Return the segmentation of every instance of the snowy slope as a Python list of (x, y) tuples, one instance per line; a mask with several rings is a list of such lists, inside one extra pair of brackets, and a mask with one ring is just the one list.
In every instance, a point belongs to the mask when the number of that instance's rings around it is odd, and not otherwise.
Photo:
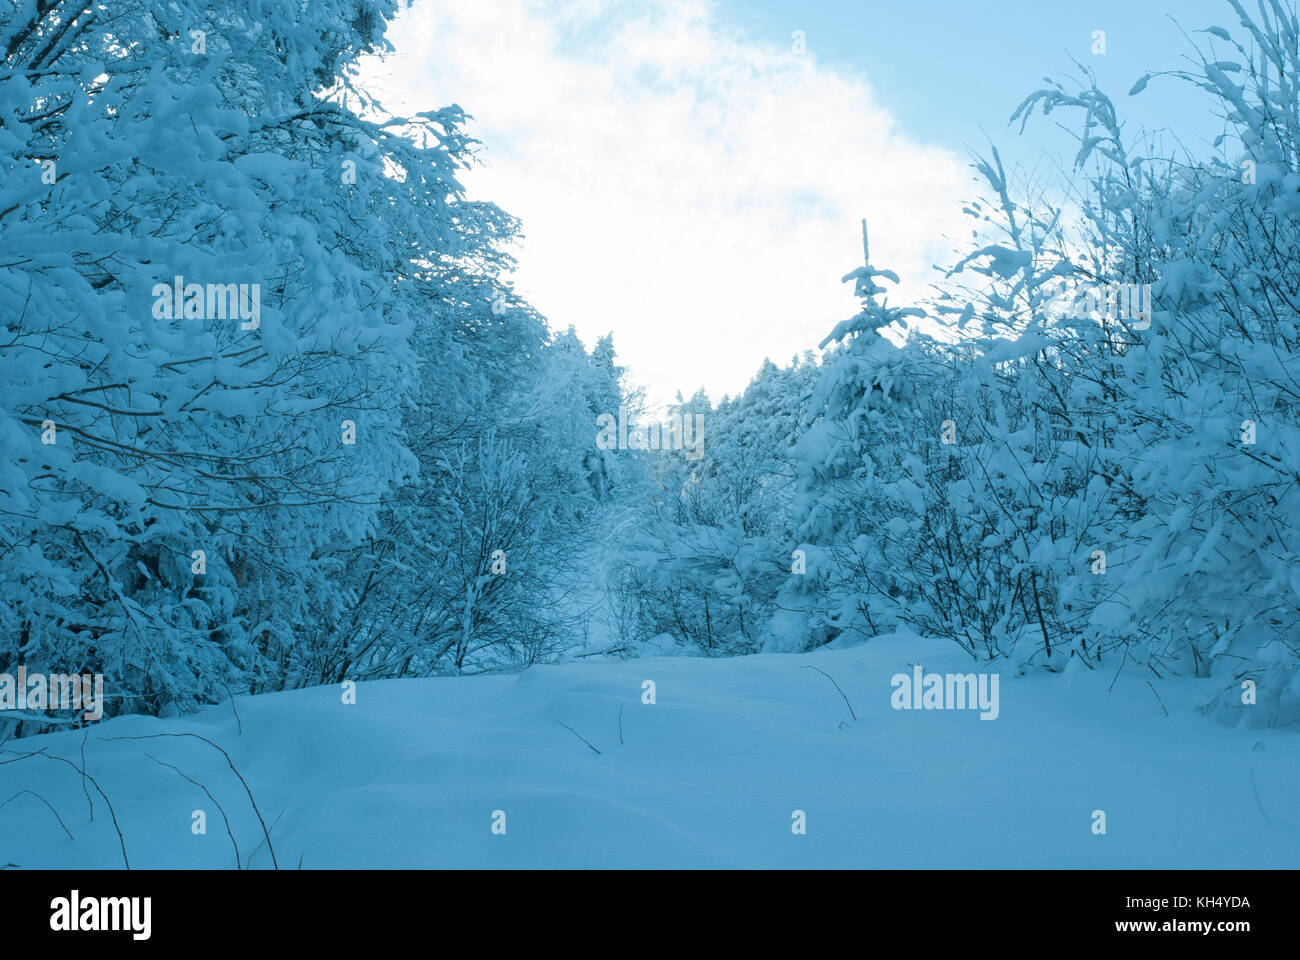
[[(227, 812), (242, 858), (264, 869), (271, 862), (248, 796), (217, 750), (192, 738), (102, 739), (194, 731), (227, 749), (266, 819), (280, 868), (356, 867), (1018, 867), (1293, 867), (1300, 863), (1300, 738), (1282, 731), (1231, 729), (1201, 717), (1193, 707), (1210, 692), (1204, 681), (1155, 682), (1163, 707), (1144, 677), (1107, 672), (1002, 676), (999, 718), (985, 722), (973, 711), (894, 711), (889, 677), (919, 660), (929, 672), (970, 669), (951, 644), (893, 635), (849, 649), (719, 660), (677, 658), (535, 667), (518, 676), (386, 681), (359, 685), (356, 705), (344, 705), (338, 687), (237, 699), (240, 733), (230, 704), (184, 719), (120, 718), (92, 729), (84, 747), (88, 770), (113, 803), (132, 867), (234, 867), (233, 846), (214, 803), (156, 756), (206, 785)], [(92, 824), (80, 775), (65, 764), (38, 757), (0, 765), (0, 813), (0, 867), (116, 867), (124, 862), (116, 833), (97, 792)], [(0, 761), (37, 749), (79, 762), (83, 735), (71, 732), (9, 742)], [(856, 722), (829, 680), (804, 666), (815, 666), (834, 677), (853, 705)], [(36, 791), (57, 810), (76, 840), (69, 840), (46, 805), (22, 789)], [(191, 813), (207, 812), (207, 835), (191, 834)], [(806, 811), (807, 835), (792, 834), (792, 810)], [(1092, 834), (1092, 811), (1106, 811), (1107, 835)], [(506, 835), (491, 833), (494, 810), (506, 812)], [(645, 679), (656, 683), (656, 704), (640, 702)]]

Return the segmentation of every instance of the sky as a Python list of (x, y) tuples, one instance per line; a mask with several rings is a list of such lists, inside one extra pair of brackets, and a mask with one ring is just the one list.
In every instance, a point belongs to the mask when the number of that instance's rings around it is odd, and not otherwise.
[(793, 2), (789, 0), (422, 0), (403, 12), (388, 34), (396, 51), (365, 64), (362, 80), (390, 112), (411, 113), (457, 103), (474, 117), (468, 131), (480, 140), (479, 163), (462, 178), (471, 197), (494, 201), (523, 222), (514, 285), (561, 331), (572, 325), (587, 345), (611, 330), (620, 361), (656, 406), (703, 386), (714, 400), (740, 393), (766, 357), (780, 365), (817, 344), (858, 306), (842, 276), (861, 263), (861, 219), (868, 221), (873, 264), (901, 275), (893, 303), (920, 294), (968, 231), (960, 206), (978, 194), (970, 159), (994, 143), (1006, 160), (1040, 176), (1069, 165), (1072, 141), (1057, 125), (1069, 116), (1034, 117), (1023, 136), (1007, 124), (1014, 108), (1044, 80), (1077, 72), (1071, 58), (1092, 69), (1135, 131), (1169, 129), (1199, 151), (1219, 130), (1182, 80), (1158, 77), (1136, 98), (1127, 92), (1144, 72), (1186, 67), (1192, 41), (1210, 47), (1206, 26), (1236, 27), (1237, 18), (1225, 0), (1090, 0), (1088, 5), (1012, 0), (986, 5), (957, 0)]

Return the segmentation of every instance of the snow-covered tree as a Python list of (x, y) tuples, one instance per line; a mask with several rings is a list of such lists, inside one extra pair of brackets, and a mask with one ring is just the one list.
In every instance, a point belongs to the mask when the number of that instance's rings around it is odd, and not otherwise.
[[(113, 710), (173, 711), (237, 688), (283, 685), (323, 628), (351, 610), (342, 546), (372, 538), (382, 509), (420, 469), (408, 411), (450, 361), (436, 355), (440, 345), (475, 342), (473, 301), (495, 285), (496, 243), (513, 228), (499, 209), (466, 201), (455, 176), (469, 155), (456, 107), (403, 119), (386, 115), (351, 80), (357, 56), (386, 47), (383, 33), (397, 6), (387, 0), (327, 0), (314, 4), (66, 3), (14, 3), (0, 24), (0, 325), (0, 434), (6, 454), (0, 492), (0, 661), (106, 673)], [(509, 382), (509, 351), (528, 352), (529, 336), (508, 328), (490, 359), (463, 357), (482, 383)], [(531, 340), (539, 350), (546, 332), (532, 319)]]

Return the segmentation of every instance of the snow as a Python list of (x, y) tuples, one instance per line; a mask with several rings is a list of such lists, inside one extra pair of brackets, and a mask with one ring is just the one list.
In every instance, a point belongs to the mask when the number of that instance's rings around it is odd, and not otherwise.
[[(1238, 15), (1260, 65), (1244, 72), (1206, 49), (1179, 75), (1225, 127), (1214, 149), (1176, 156), (1128, 126), (1090, 68), (1029, 95), (1011, 118), (1070, 113), (1077, 120), (1077, 168), (1040, 174), (976, 156), (970, 239), (952, 241), (938, 285), (914, 302), (889, 303), (898, 275), (873, 259), (864, 221), (861, 265), (842, 275), (857, 302), (815, 351), (761, 368), (741, 396), (714, 402), (702, 388), (652, 412), (607, 334), (588, 347), (563, 317), (544, 318), (512, 280), (526, 225), (460, 181), (484, 156), (456, 105), (395, 117), (359, 85), (358, 56), (386, 51), (394, 0), (162, 5), (126, 0), (110, 18), (67, 16), (66, 5), (19, 3), (0, 27), (0, 247), (0, 465), (0, 866), (845, 866), (1294, 866), (1300, 711), (1300, 278), (1300, 128), (1296, 14)], [(936, 694), (925, 673), (999, 672), (1001, 697), (985, 712), (891, 708), (897, 674)], [(66, 711), (9, 695), (8, 673), (94, 677), (110, 720), (79, 731)], [(602, 424), (647, 427), (665, 414), (697, 443), (606, 444)]]
[[(113, 803), (132, 867), (235, 867), (234, 854), (219, 813), (199, 789), (148, 756), (173, 764), (209, 789), (228, 813), (243, 860), (267, 869), (272, 863), (247, 795), (217, 749), (190, 737), (156, 735), (197, 733), (227, 750), (267, 822), (280, 868), (380, 867), (989, 867), (1294, 868), (1300, 849), (1300, 741), (1284, 730), (1231, 728), (1197, 712), (1215, 680), (1148, 681), (1131, 665), (1121, 674), (1076, 666), (1063, 674), (1017, 673), (1005, 663), (975, 667), (954, 644), (900, 633), (841, 650), (717, 659), (681, 657), (536, 666), (516, 675), (375, 681), (357, 685), (355, 704), (346, 704), (339, 685), (240, 698), (186, 718), (121, 717), (90, 728), (84, 747), (88, 770)], [(32, 757), (0, 766), (0, 801), (27, 789), (50, 801), (76, 839), (68, 840), (46, 806), (24, 793), (0, 810), (0, 862), (28, 867), (121, 868), (118, 837), (97, 793), (92, 823), (79, 773), (62, 763)], [(933, 672), (1001, 671), (1000, 716), (990, 723), (971, 710), (893, 710), (890, 677), (918, 663)], [(0, 763), (32, 750), (80, 762), (83, 732), (66, 731), (6, 743)], [(191, 834), (191, 814), (207, 813), (207, 834)], [(1107, 835), (1092, 833), (1093, 810), (1105, 810)], [(807, 835), (791, 832), (793, 811), (806, 812)], [(827, 678), (805, 666), (826, 672), (844, 690), (857, 720)], [(497, 809), (506, 814), (506, 834), (490, 830)], [(646, 680), (655, 684), (655, 704), (641, 702)]]

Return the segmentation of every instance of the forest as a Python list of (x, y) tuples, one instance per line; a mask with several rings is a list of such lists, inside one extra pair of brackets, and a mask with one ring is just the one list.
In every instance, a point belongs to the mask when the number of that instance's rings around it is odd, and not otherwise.
[[(587, 347), (561, 317), (542, 317), (509, 282), (519, 221), (460, 184), (477, 151), (457, 105), (395, 117), (356, 80), (358, 58), (388, 49), (394, 0), (318, 0), (310, 4), (20, 0), (0, 23), (0, 587), (0, 670), (103, 675), (105, 715), (179, 716), (238, 696), (360, 681), (508, 672), (576, 658), (723, 657), (844, 647), (903, 629), (951, 643), (972, 667), (1015, 673), (1141, 669), (1145, 676), (1213, 679), (1217, 693), (1203, 708), (1228, 722), (1277, 727), (1300, 720), (1300, 428), (1295, 413), (1300, 381), (1300, 24), (1281, 4), (1224, 8), (1240, 26), (1209, 30), (1220, 54), (1193, 47), (1188, 67), (1138, 81), (1181, 84), (1224, 122), (1216, 149), (1198, 154), (1125, 131), (1122, 106), (1081, 67), (1075, 84), (1051, 83), (1012, 106), (1015, 126), (1067, 120), (1078, 136), (1072, 176), (1053, 183), (1007, 170), (995, 145), (973, 160), (968, 226), (926, 297), (891, 303), (896, 274), (875, 259), (870, 210), (842, 266), (859, 308), (799, 356), (764, 363), (742, 394), (715, 402), (688, 383), (669, 410), (654, 410), (620, 364), (612, 334)], [(0, 718), (0, 733), (22, 737), (83, 723), (67, 711), (13, 711)]]

